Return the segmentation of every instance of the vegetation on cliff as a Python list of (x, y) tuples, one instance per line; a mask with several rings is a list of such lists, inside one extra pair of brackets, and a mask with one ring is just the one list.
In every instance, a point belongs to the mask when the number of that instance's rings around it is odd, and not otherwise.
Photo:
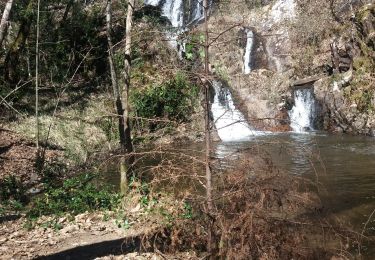
[[(360, 248), (363, 234), (354, 234), (331, 220), (319, 218), (323, 208), (314, 192), (316, 186), (312, 182), (295, 178), (274, 168), (270, 157), (257, 148), (248, 149), (235, 159), (218, 159), (214, 153), (212, 134), (216, 131), (210, 110), (213, 96), (211, 82), (216, 79), (224, 80), (234, 91), (236, 101), (247, 114), (246, 118), (258, 129), (289, 131), (288, 110), (291, 106), (289, 83), (298, 78), (325, 74), (316, 83), (315, 95), (322, 106), (324, 127), (331, 130), (370, 134), (375, 134), (374, 83), (374, 4), (355, 5), (342, 9), (344, 1), (247, 1), (233, 2), (205, 0), (194, 9), (192, 0), (183, 6), (190, 12), (183, 13), (179, 19), (201, 16), (182, 31), (166, 18), (166, 11), (158, 4), (144, 5), (143, 1), (99, 1), (47, 0), (41, 1), (25, 0), (0, 4), (0, 9), (12, 7), (9, 15), (5, 12), (0, 28), (0, 221), (5, 224), (0, 230), (1, 257), (64, 257), (73, 254), (92, 257), (124, 253), (117, 240), (125, 241), (127, 251), (147, 251), (163, 257), (185, 252), (193, 259), (202, 258), (300, 259), (346, 257)], [(243, 59), (250, 29), (253, 33), (251, 54), (254, 58), (250, 73), (245, 73)], [(184, 142), (204, 139), (206, 144), (183, 150)], [(105, 172), (116, 181), (117, 187), (109, 186), (103, 178)], [(320, 244), (321, 230), (333, 243), (329, 246)], [(44, 244), (33, 246), (33, 235), (42, 239)], [(70, 248), (81, 236), (83, 248)], [(94, 250), (95, 242), (104, 247), (102, 253)], [(100, 241), (108, 230), (110, 243)], [(11, 249), (13, 242), (26, 245), (22, 248)], [(115, 165), (112, 172), (104, 166)], [(58, 243), (65, 245), (59, 253)]]

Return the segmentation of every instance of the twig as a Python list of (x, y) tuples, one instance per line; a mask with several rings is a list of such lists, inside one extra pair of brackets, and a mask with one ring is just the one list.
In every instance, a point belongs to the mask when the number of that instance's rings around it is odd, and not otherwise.
[(375, 212), (375, 209), (374, 209), (367, 220), (362, 230), (359, 243), (358, 247), (359, 255), (361, 255), (361, 249), (362, 237), (363, 237), (366, 230), (366, 228), (371, 219)]

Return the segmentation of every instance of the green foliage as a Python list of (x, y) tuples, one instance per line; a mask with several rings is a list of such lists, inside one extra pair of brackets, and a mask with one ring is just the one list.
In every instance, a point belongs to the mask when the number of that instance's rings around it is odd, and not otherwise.
[(12, 200), (22, 202), (20, 201), (25, 201), (25, 193), (26, 189), (25, 188), (22, 184), (22, 182), (12, 175), (13, 176), (8, 176), (6, 177), (2, 180), (0, 180), (0, 201), (5, 201)]
[(221, 79), (226, 82), (229, 82), (230, 79), (229, 78), (228, 71), (227, 73), (227, 68), (223, 65), (219, 64), (215, 64), (215, 69), (216, 73), (219, 77)]
[(45, 164), (41, 173), (41, 181), (45, 187), (50, 188), (59, 187), (57, 186), (61, 185), (61, 181), (67, 169), (66, 165), (63, 163), (58, 161), (54, 161), (52, 162), (45, 163)]
[[(371, 72), (375, 70), (375, 64), (374, 60), (372, 60), (370, 56), (358, 56), (360, 57), (355, 57), (353, 61), (353, 65), (354, 69), (361, 73)], [(365, 49), (365, 47), (361, 48), (364, 49)]]
[(26, 189), (20, 180), (19, 180), (14, 176), (8, 176), (0, 181), (0, 216), (4, 216), (12, 212), (18, 212), (22, 210), (24, 205), (27, 201), (26, 193)]
[[(356, 104), (358, 110), (362, 113), (368, 113), (375, 110), (373, 100), (375, 89), (372, 78), (371, 73), (363, 69), (353, 70), (353, 78), (350, 83), (350, 85), (344, 88), (344, 97), (348, 100), (350, 104)], [(340, 78), (335, 80), (341, 80)]]
[(120, 196), (116, 193), (112, 192), (110, 188), (105, 186), (98, 187), (92, 183), (93, 175), (85, 174), (64, 181), (62, 187), (56, 188), (48, 188), (44, 194), (33, 201), (30, 209), (27, 215), (32, 218), (39, 217), (43, 215), (60, 215), (66, 212), (68, 212), (73, 215), (79, 214), (86, 211), (101, 210), (110, 210), (118, 206), (120, 201)]
[(258, 8), (264, 5), (262, 0), (245, 0), (245, 2), (249, 9)]
[(188, 80), (181, 74), (177, 74), (174, 78), (158, 86), (150, 86), (141, 90), (135, 90), (131, 95), (131, 102), (136, 115), (143, 118), (165, 118), (177, 121), (186, 121), (194, 110), (194, 106), (198, 93), (198, 88), (188, 82)]
[(185, 58), (191, 61), (199, 60), (203, 60), (205, 55), (203, 46), (202, 45), (205, 41), (205, 36), (202, 34), (191, 34), (193, 35), (189, 35), (189, 39), (187, 43), (185, 45)]
[(184, 204), (182, 217), (186, 219), (192, 219), (193, 217), (193, 209), (191, 205), (192, 204), (190, 204), (186, 202)]

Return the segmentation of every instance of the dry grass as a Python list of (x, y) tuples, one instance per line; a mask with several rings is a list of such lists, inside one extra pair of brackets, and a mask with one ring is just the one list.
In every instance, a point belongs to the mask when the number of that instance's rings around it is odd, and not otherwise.
[[(82, 163), (86, 162), (90, 154), (104, 148), (110, 148), (111, 144), (108, 137), (112, 133), (108, 132), (112, 130), (117, 130), (115, 125), (111, 129), (109, 125), (112, 121), (108, 119), (111, 115), (111, 104), (109, 99), (104, 96), (99, 96), (90, 98), (84, 107), (74, 106), (66, 107), (62, 108), (56, 113), (55, 117), (49, 114), (40, 116), (40, 126), (41, 142), (45, 143), (48, 135), (47, 145), (54, 146), (64, 150), (65, 157), (72, 163)], [(32, 140), (35, 140), (35, 116), (31, 116), (11, 124), (10, 128), (22, 135)], [(112, 146), (117, 144), (112, 143)]]

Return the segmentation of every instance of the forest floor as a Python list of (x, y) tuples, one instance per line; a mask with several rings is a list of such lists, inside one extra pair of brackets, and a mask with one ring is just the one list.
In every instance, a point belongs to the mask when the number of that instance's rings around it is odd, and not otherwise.
[[(31, 221), (23, 212), (15, 212), (8, 214), (0, 213), (0, 259), (159, 259), (198, 259), (205, 255), (205, 220), (201, 217), (186, 216), (185, 200), (175, 198), (171, 193), (167, 196), (156, 194), (157, 202), (150, 198), (146, 204), (141, 204), (142, 195), (135, 193), (129, 195), (130, 202), (115, 210), (102, 210), (73, 215), (68, 212), (60, 215), (43, 216)], [(224, 255), (238, 257), (251, 254), (254, 259), (321, 259), (345, 259), (346, 246), (337, 251), (326, 248), (321, 244), (323, 235), (335, 248), (340, 245), (341, 237), (349, 239), (348, 233), (343, 232), (319, 217), (322, 209), (318, 197), (306, 188), (311, 184), (298, 181), (273, 169), (267, 161), (258, 154), (252, 153), (238, 159), (236, 170), (231, 169), (219, 175), (215, 185), (220, 192), (226, 195), (218, 203), (217, 219), (213, 231), (214, 237), (223, 244), (220, 250)], [(0, 133), (0, 180), (12, 175), (28, 185), (34, 181), (38, 182), (34, 161), (36, 149), (34, 144), (11, 131), (2, 129)], [(60, 150), (48, 150), (45, 157), (50, 161), (63, 156)], [(189, 194), (189, 201), (198, 205), (202, 200), (199, 195)], [(200, 209), (198, 214), (204, 217), (204, 210)]]
[[(38, 176), (35, 169), (35, 158), (37, 149), (34, 143), (24, 138), (18, 134), (10, 130), (6, 129), (0, 127), (0, 179), (10, 176), (14, 176), (21, 180), (24, 183), (29, 183), (37, 181)], [(47, 149), (45, 155), (47, 161), (56, 159), (62, 156), (62, 152), (58, 150), (53, 150)]]
[[(165, 259), (162, 253), (140, 253), (134, 252), (141, 247), (142, 237), (151, 234), (166, 226), (167, 220), (160, 212), (161, 207), (170, 217), (181, 205), (170, 197), (160, 198), (157, 204), (149, 207), (141, 205), (139, 201), (140, 194), (131, 194), (130, 198), (131, 202), (126, 205), (129, 207), (126, 213), (119, 208), (113, 211), (107, 210), (88, 212), (73, 216), (67, 213), (56, 216), (43, 216), (33, 220), (29, 218), (21, 210), (0, 211), (0, 259), (83, 259), (104, 257), (104, 259), (116, 259), (116, 255), (122, 259)], [(4, 128), (0, 128), (0, 182), (12, 176), (26, 188), (39, 187), (41, 183), (41, 176), (36, 173), (35, 162), (36, 148), (34, 143), (14, 132)], [(63, 160), (63, 151), (56, 149), (46, 149), (46, 161)], [(189, 259), (195, 254), (189, 253), (181, 253), (181, 259)], [(0, 197), (0, 210), (3, 202)], [(5, 188), (0, 187), (2, 193)]]
[[(152, 221), (148, 218), (132, 224), (129, 228), (119, 227), (115, 217), (116, 213), (107, 212), (111, 220), (104, 221), (106, 215), (102, 212), (95, 213), (86, 213), (75, 216), (74, 221), (68, 221), (65, 217), (60, 218), (60, 223), (65, 226), (59, 230), (48, 227), (38, 226), (30, 230), (25, 227), (26, 219), (22, 218), (15, 220), (2, 222), (0, 228), (0, 259), (91, 259), (107, 256), (103, 259), (112, 259), (117, 255), (121, 255), (121, 259), (164, 259), (163, 254), (153, 253), (145, 254), (134, 252), (139, 248), (143, 236), (148, 233), (156, 232), (160, 227), (157, 220)], [(43, 217), (38, 222), (42, 223), (53, 217)], [(189, 259), (194, 254), (188, 253), (181, 259)]]

